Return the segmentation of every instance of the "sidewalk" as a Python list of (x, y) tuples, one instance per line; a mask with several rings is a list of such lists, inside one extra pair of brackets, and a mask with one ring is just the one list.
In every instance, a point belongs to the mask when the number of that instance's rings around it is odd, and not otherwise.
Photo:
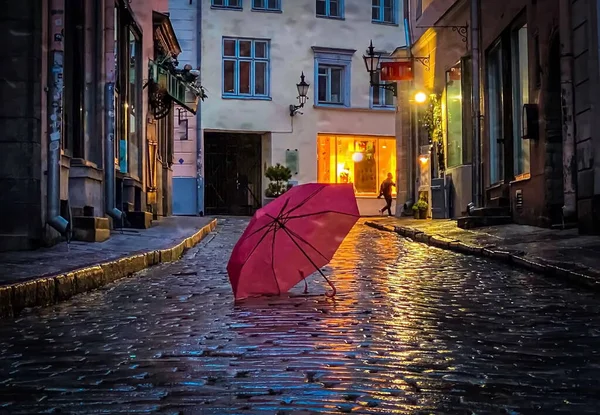
[(441, 248), (474, 255), (490, 257), (534, 271), (568, 279), (594, 289), (600, 289), (600, 236), (579, 236), (577, 229), (559, 230), (512, 224), (472, 229), (468, 230), (457, 228), (455, 220), (424, 220), (389, 218), (372, 218), (366, 224), (384, 231), (391, 231), (418, 241)]
[(111, 238), (101, 243), (90, 243), (73, 241), (69, 246), (65, 243), (33, 251), (5, 252), (0, 253), (0, 317), (14, 315), (24, 308), (50, 304), (67, 299), (73, 295), (93, 289), (140, 271), (150, 266), (178, 259), (185, 250), (197, 244), (216, 227), (216, 219), (199, 217), (169, 217), (154, 221), (154, 227), (144, 230), (127, 229), (111, 231)]

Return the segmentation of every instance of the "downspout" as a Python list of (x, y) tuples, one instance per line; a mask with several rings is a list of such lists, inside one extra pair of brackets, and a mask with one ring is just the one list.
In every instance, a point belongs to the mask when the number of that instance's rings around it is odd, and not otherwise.
[(115, 129), (115, 49), (114, 31), (118, 29), (114, 25), (115, 18), (114, 11), (115, 3), (110, 0), (105, 2), (104, 19), (105, 24), (104, 35), (105, 63), (105, 72), (106, 80), (104, 88), (104, 112), (105, 132), (104, 155), (104, 179), (105, 201), (105, 213), (113, 219), (122, 222), (124, 218), (124, 213), (115, 207), (115, 172), (114, 151)]
[[(202, 109), (202, 105), (200, 102), (196, 115), (196, 170), (197, 200), (197, 214), (204, 217), (204, 189), (203, 158), (203, 144), (201, 116)], [(196, 13), (196, 41), (197, 63), (200, 69), (200, 81), (202, 78), (202, 6), (202, 0), (197, 0)]]
[(63, 41), (64, 25), (64, 0), (52, 0), (48, 3), (50, 7), (49, 20), (49, 47), (48, 86), (47, 90), (48, 102), (48, 144), (47, 167), (47, 223), (61, 234), (65, 235), (70, 223), (60, 215), (60, 172), (62, 124), (64, 57), (64, 45)]
[(561, 48), (560, 62), (561, 68), (562, 133), (563, 151), (562, 157), (564, 206), (562, 208), (563, 222), (567, 219), (573, 218), (576, 214), (576, 200), (575, 165), (575, 138), (574, 105), (573, 66), (572, 34), (571, 21), (571, 7), (570, 0), (559, 0), (559, 28)]
[[(413, 147), (418, 147), (418, 110), (414, 102), (411, 105), (411, 99), (409, 99), (409, 111), (409, 128), (410, 134), (407, 151), (408, 151), (407, 159), (411, 161), (408, 164), (408, 180), (407, 199), (404, 208), (409, 210), (415, 202), (416, 198), (416, 186), (413, 172), (416, 174), (416, 155), (414, 154)], [(412, 9), (410, 0), (405, 0), (404, 4), (405, 6), (405, 35), (408, 53), (411, 61), (413, 57), (412, 50), (413, 42), (413, 32), (411, 24), (411, 17)], [(413, 95), (415, 87), (414, 77), (411, 83), (411, 88), (408, 96)]]
[(471, 48), (472, 70), (472, 90), (473, 138), (472, 147), (473, 153), (472, 176), (472, 202), (477, 207), (483, 206), (482, 190), (481, 151), (481, 101), (480, 68), (480, 0), (471, 0)]

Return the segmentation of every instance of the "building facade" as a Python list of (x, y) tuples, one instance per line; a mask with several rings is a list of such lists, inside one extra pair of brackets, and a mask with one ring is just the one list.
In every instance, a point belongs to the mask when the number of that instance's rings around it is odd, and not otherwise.
[[(481, 171), (484, 205), (495, 215), (505, 210), (518, 223), (548, 226), (577, 223), (582, 231), (598, 230), (597, 209), (595, 203), (598, 171), (594, 155), (599, 146), (594, 127), (595, 97), (598, 91), (598, 2), (585, 0), (571, 1), (548, 0), (543, 3), (525, 0), (490, 1), (480, 0), (480, 44), (481, 127), (480, 133)], [(465, 215), (472, 196), (473, 125), (472, 78), (471, 47), (471, 0), (412, 0), (408, 3), (413, 55), (431, 55), (431, 71), (415, 70), (415, 85), (439, 97), (445, 169), (443, 173), (451, 183), (450, 190), (453, 217)]]
[[(176, 32), (182, 43), (199, 45), (197, 49), (185, 47), (180, 61), (201, 66), (201, 81), (209, 97), (198, 118), (188, 117), (176, 127), (181, 139), (175, 142), (174, 182), (177, 187), (174, 196), (174, 211), (181, 214), (251, 214), (266, 202), (264, 194), (269, 182), (264, 176), (267, 168), (279, 163), (291, 169), (293, 183), (319, 182), (334, 183), (353, 182), (362, 214), (376, 214), (382, 203), (376, 200), (380, 183), (389, 171), (397, 177), (396, 138), (396, 101), (391, 92), (370, 86), (362, 55), (372, 39), (378, 50), (391, 52), (404, 42), (403, 6), (399, 0), (372, 1), (352, 0), (209, 0), (190, 4), (172, 1), (170, 9)], [(289, 105), (298, 105), (297, 85), (302, 74), (310, 85), (307, 104), (292, 116)]]
[[(171, 194), (170, 175), (157, 174), (157, 159), (169, 168), (172, 163), (172, 122), (162, 129), (155, 129), (157, 101), (169, 117), (173, 117), (173, 102), (187, 102), (185, 94), (168, 93), (166, 69), (151, 71), (151, 63), (165, 55), (172, 59), (181, 51), (167, 16), (157, 12), (168, 11), (168, 2), (164, 0), (147, 1), (97, 0), (82, 2), (71, 0), (46, 1), (5, 2), (2, 26), (3, 36), (12, 46), (3, 50), (5, 60), (0, 83), (4, 100), (0, 110), (2, 163), (0, 169), (1, 198), (0, 211), (5, 217), (0, 226), (0, 250), (29, 249), (71, 238), (86, 241), (101, 241), (109, 239), (111, 227), (149, 227), (153, 216), (170, 214), (169, 208), (161, 208), (159, 201)], [(170, 97), (159, 102), (148, 93), (152, 85)], [(160, 145), (167, 149), (165, 154), (151, 149)], [(173, 74), (183, 76), (176, 69)]]

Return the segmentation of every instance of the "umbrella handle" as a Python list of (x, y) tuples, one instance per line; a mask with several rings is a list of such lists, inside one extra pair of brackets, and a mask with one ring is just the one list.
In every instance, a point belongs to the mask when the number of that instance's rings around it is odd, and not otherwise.
[(333, 284), (324, 274), (319, 267), (318, 270), (321, 275), (326, 281), (332, 289), (332, 293), (325, 292), (327, 293), (324, 294), (329, 298), (334, 298), (337, 292), (336, 288)]

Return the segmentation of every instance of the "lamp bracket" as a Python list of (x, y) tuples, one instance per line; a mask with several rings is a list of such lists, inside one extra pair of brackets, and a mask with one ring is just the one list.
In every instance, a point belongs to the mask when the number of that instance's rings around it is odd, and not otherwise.
[(430, 69), (430, 57), (429, 55), (425, 57), (413, 57), (412, 59), (422, 64), (428, 72)]
[(391, 82), (384, 84), (382, 84), (371, 82), (371, 86), (375, 88), (379, 88), (387, 90), (390, 90), (393, 94), (394, 97), (397, 97), (397, 83), (395, 82)]
[(291, 104), (289, 107), (290, 115), (292, 117), (296, 115), (298, 113), (302, 115), (303, 113), (298, 111), (305, 106), (303, 105), (305, 104), (295, 105)]
[(467, 22), (465, 25), (444, 25), (422, 26), (416, 26), (416, 28), (425, 29), (433, 28), (434, 29), (450, 29), (458, 34), (461, 38), (463, 43), (466, 43), (468, 46), (468, 32), (469, 26)]
[(428, 72), (430, 69), (430, 55), (427, 56), (421, 57), (389, 57), (384, 58), (387, 61), (417, 61), (423, 65)]

